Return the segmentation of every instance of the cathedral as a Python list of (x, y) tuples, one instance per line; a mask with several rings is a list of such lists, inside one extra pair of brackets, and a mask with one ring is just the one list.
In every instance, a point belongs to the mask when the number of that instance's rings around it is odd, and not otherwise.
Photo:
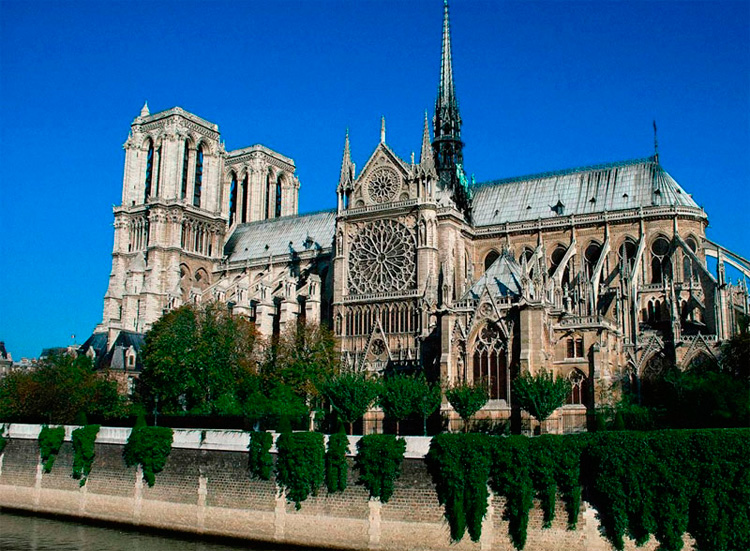
[[(146, 104), (133, 122), (127, 139), (121, 205), (114, 208), (114, 247), (102, 322), (82, 349), (98, 363), (132, 380), (140, 369), (139, 353), (145, 331), (166, 312), (188, 302), (217, 301), (253, 321), (262, 335), (270, 336), (299, 321), (330, 324), (338, 339), (345, 368), (381, 373), (387, 369), (421, 370), (446, 382), (485, 380), (491, 398), (482, 413), (487, 419), (507, 419), (511, 410), (510, 381), (520, 373), (549, 370), (572, 381), (568, 403), (556, 416), (560, 430), (576, 430), (585, 424), (586, 411), (612, 401), (621, 385), (657, 375), (664, 358), (683, 368), (702, 356), (716, 357), (720, 342), (733, 334), (749, 306), (746, 285), (730, 285), (724, 273), (727, 262), (749, 277), (750, 262), (706, 238), (707, 215), (659, 163), (658, 150), (650, 157), (486, 182), (470, 182), (464, 171), (462, 124), (453, 77), (448, 3), (444, 8), (440, 80), (432, 121), (425, 118), (419, 159), (400, 159), (387, 144), (383, 125), (380, 141), (361, 170), (352, 163), (347, 135), (333, 210), (299, 214), (294, 160), (259, 144), (227, 152), (216, 125), (178, 107), (151, 114)], [(706, 257), (715, 257), (716, 270), (710, 270)]]

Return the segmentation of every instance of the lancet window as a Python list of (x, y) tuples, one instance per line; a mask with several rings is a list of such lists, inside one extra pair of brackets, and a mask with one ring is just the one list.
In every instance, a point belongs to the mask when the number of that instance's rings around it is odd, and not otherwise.
[(181, 199), (185, 199), (187, 195), (188, 178), (189, 170), (189, 143), (185, 141), (183, 157), (182, 175), (181, 184)]
[(146, 166), (144, 188), (144, 202), (147, 201), (151, 194), (153, 175), (154, 153), (154, 149), (153, 142), (150, 141), (146, 160)]
[(618, 256), (620, 265), (621, 273), (626, 273), (630, 274), (633, 272), (635, 259), (637, 248), (636, 243), (629, 237), (623, 241), (618, 250)]
[(667, 278), (672, 276), (672, 266), (669, 254), (671, 246), (669, 240), (663, 236), (658, 236), (651, 245), (652, 261), (651, 263), (652, 271), (651, 283), (662, 283)]
[[(565, 256), (567, 250), (563, 245), (558, 245), (553, 251), (550, 257), (550, 262), (549, 275), (552, 276), (555, 272)], [(570, 280), (569, 266), (565, 265), (561, 280), (561, 284), (569, 284)]]
[(491, 250), (485, 257), (484, 263), (484, 267), (485, 271), (499, 258), (499, 254), (496, 250)]
[(128, 252), (137, 251), (147, 248), (149, 236), (149, 223), (148, 218), (142, 217), (138, 217), (131, 220), (129, 224), (129, 231)]
[(244, 223), (248, 221), (248, 207), (249, 203), (248, 188), (248, 181), (249, 177), (247, 173), (246, 173), (243, 179), (242, 186), (242, 201), (241, 218), (241, 222)]
[[(683, 253), (683, 281), (689, 281), (697, 275), (697, 268), (691, 258), (687, 253)], [(697, 245), (695, 241), (692, 237), (688, 237), (685, 241), (688, 246), (693, 253), (697, 252)]]
[(587, 403), (588, 389), (587, 379), (583, 372), (577, 369), (575, 369), (567, 376), (571, 384), (571, 390), (566, 400), (566, 404), (580, 404), (584, 405)]
[(487, 385), (491, 399), (507, 399), (508, 372), (507, 357), (507, 344), (498, 327), (494, 324), (488, 323), (480, 330), (474, 346), (473, 361), (473, 381), (484, 381)]
[(419, 331), (419, 312), (414, 304), (401, 303), (381, 307), (375, 306), (355, 306), (348, 309), (345, 318), (346, 335), (351, 336), (365, 336), (369, 335), (379, 320), (381, 329), (387, 334), (404, 333), (414, 333)]
[(275, 205), (275, 217), (280, 217), (282, 210), (282, 178), (280, 174), (276, 182), (276, 190)]
[(229, 226), (231, 227), (235, 221), (236, 217), (237, 203), (237, 176), (233, 171), (231, 175), (231, 180), (229, 194)]
[(602, 248), (600, 244), (592, 241), (587, 247), (584, 253), (584, 269), (587, 280), (591, 280), (596, 265), (601, 255)]
[(203, 146), (199, 144), (196, 154), (196, 159), (194, 176), (193, 197), (193, 206), (200, 207), (201, 205), (202, 182), (203, 176), (203, 167), (204, 159)]

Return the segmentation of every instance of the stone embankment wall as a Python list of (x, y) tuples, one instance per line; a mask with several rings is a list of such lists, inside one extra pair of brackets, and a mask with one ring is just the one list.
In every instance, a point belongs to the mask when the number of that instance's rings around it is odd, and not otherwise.
[[(39, 458), (38, 437), (41, 426), (14, 424), (7, 431), (10, 440), (0, 458), (0, 507), (212, 535), (324, 548), (431, 551), (436, 550), (512, 550), (501, 498), (492, 497), (479, 543), (470, 542), (467, 534), (459, 544), (450, 544), (448, 526), (423, 459), (429, 447), (429, 438), (408, 437), (406, 458), (392, 498), (385, 504), (369, 499), (367, 491), (356, 483), (358, 474), (350, 469), (349, 484), (345, 492), (329, 495), (323, 486), (318, 496), (309, 497), (298, 512), (280, 493), (274, 482), (254, 480), (248, 476), (248, 434), (240, 431), (175, 430), (173, 448), (163, 471), (157, 475), (152, 489), (143, 482), (139, 469), (126, 467), (121, 453), (131, 429), (102, 427), (96, 439), (96, 455), (88, 482), (82, 487), (71, 477), (73, 452), (70, 436), (74, 427), (66, 427), (66, 439), (50, 474), (43, 474)], [(594, 510), (583, 508), (576, 532), (566, 530), (566, 515), (560, 502), (553, 526), (542, 530), (542, 512), (537, 506), (531, 512), (526, 551), (586, 550), (603, 551), (612, 549), (599, 533)], [(355, 451), (357, 437), (350, 437), (350, 449)], [(654, 540), (642, 549), (655, 549)]]

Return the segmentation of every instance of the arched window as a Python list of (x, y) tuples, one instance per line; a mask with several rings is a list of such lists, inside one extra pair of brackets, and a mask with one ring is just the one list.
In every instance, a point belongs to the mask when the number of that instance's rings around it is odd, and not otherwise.
[(635, 257), (637, 250), (636, 244), (633, 239), (628, 237), (623, 241), (618, 250), (618, 254), (620, 266), (622, 272), (632, 273), (634, 267)]
[(499, 258), (499, 254), (496, 250), (492, 250), (485, 256), (484, 263), (484, 267), (485, 271)]
[(569, 404), (580, 404), (585, 405), (587, 401), (587, 396), (588, 388), (586, 376), (578, 369), (575, 369), (569, 374), (568, 378), (571, 384), (571, 391), (567, 398), (566, 403)]
[(189, 156), (189, 143), (185, 140), (183, 159), (182, 175), (181, 186), (181, 199), (185, 199), (187, 195), (188, 174)]
[(666, 277), (672, 277), (672, 270), (671, 261), (668, 255), (670, 248), (670, 242), (665, 236), (658, 236), (651, 245), (652, 259), (652, 274), (651, 283), (662, 283)]
[(590, 280), (592, 276), (597, 263), (601, 255), (602, 247), (596, 241), (592, 241), (585, 250), (584, 255), (584, 267), (586, 278)]
[[(567, 250), (563, 245), (558, 245), (551, 254), (550, 258), (550, 262), (549, 275), (552, 276), (555, 272), (565, 256)], [(561, 282), (563, 284), (569, 284), (569, 266), (566, 265), (563, 272)]]
[[(689, 281), (695, 276), (697, 271), (691, 258), (687, 253), (683, 253), (683, 281)], [(697, 251), (697, 245), (695, 241), (692, 237), (688, 237), (685, 241), (691, 251), (694, 253)]]
[(507, 385), (508, 379), (506, 353), (506, 341), (502, 338), (499, 328), (493, 324), (487, 324), (480, 330), (475, 344), (473, 358), (473, 381), (485, 381), (488, 387), (490, 399), (507, 399)]
[(566, 358), (584, 358), (584, 345), (583, 338), (579, 335), (575, 335), (567, 339), (566, 345)]
[(237, 179), (236, 174), (232, 171), (231, 178), (229, 197), (229, 226), (232, 226), (236, 218), (237, 200)]
[(145, 180), (144, 201), (145, 203), (151, 195), (151, 193), (153, 174), (154, 150), (153, 142), (150, 142), (149, 145), (146, 162)]
[(264, 218), (270, 218), (270, 208), (271, 186), (271, 174), (269, 173), (266, 178), (266, 188), (265, 199)]
[(201, 205), (202, 180), (203, 174), (203, 146), (199, 144), (196, 154), (196, 160), (194, 177), (193, 200), (193, 206), (200, 207)]
[(275, 212), (275, 217), (280, 217), (282, 210), (282, 179), (280, 174), (276, 182), (276, 189)]
[(242, 186), (242, 199), (241, 218), (241, 222), (243, 223), (247, 222), (249, 218), (248, 213), (249, 198), (248, 193), (248, 174), (246, 173), (243, 179)]

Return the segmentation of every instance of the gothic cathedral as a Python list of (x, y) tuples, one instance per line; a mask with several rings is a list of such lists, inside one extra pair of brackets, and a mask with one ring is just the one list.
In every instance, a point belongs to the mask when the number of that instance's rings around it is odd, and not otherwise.
[[(583, 427), (587, 410), (611, 400), (621, 385), (657, 375), (664, 356), (683, 368), (700, 356), (716, 356), (719, 343), (736, 332), (740, 314), (748, 314), (748, 288), (727, 283), (725, 262), (750, 277), (750, 262), (706, 238), (707, 215), (653, 157), (478, 183), (467, 180), (463, 166), (461, 120), (453, 78), (448, 4), (444, 11), (441, 75), (432, 123), (425, 117), (419, 160), (401, 160), (387, 144), (383, 125), (380, 142), (359, 173), (352, 162), (347, 134), (334, 210), (299, 215), (294, 160), (260, 145), (226, 152), (217, 126), (178, 107), (151, 115), (146, 105), (133, 122), (127, 141), (121, 206), (115, 207), (113, 261), (102, 322), (82, 349), (101, 365), (136, 378), (144, 332), (165, 312), (187, 302), (220, 301), (238, 315), (249, 317), (263, 335), (272, 335), (301, 320), (330, 324), (339, 340), (343, 365), (355, 371), (421, 370), (446, 382), (484, 380), (491, 399), (483, 412), (487, 419), (507, 419), (511, 410), (510, 381), (520, 373), (546, 369), (570, 379), (573, 391), (558, 418), (560, 431)], [(707, 257), (717, 258), (716, 274), (708, 269)]]

